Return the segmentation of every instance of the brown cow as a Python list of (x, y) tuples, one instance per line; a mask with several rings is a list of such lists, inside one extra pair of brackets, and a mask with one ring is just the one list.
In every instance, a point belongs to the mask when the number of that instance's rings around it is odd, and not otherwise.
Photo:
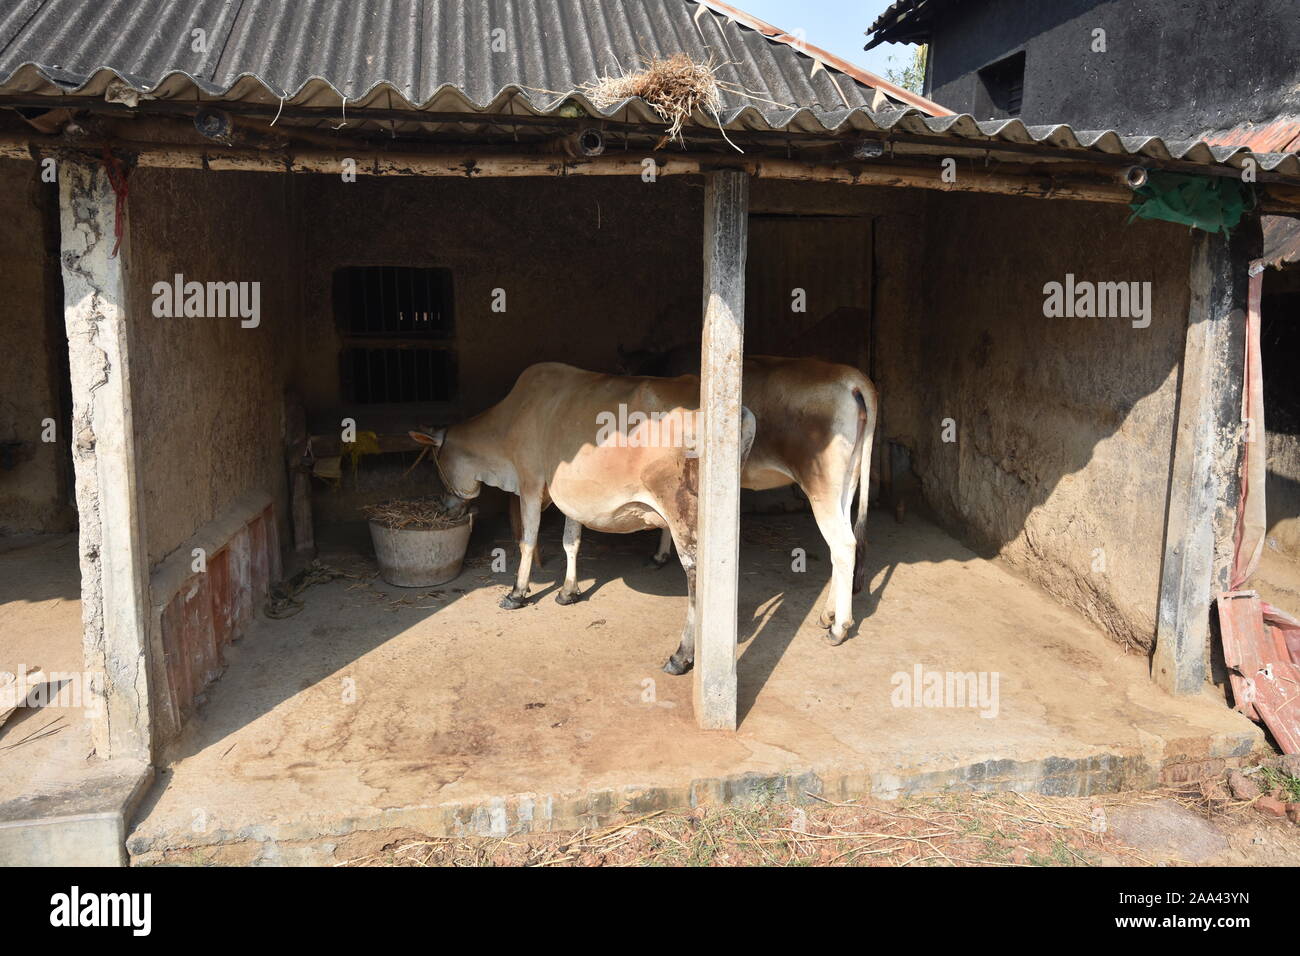
[[(878, 397), (872, 382), (856, 368), (815, 359), (749, 356), (743, 364), (743, 401), (759, 422), (754, 444), (743, 470), (741, 482), (744, 489), (765, 490), (797, 483), (809, 499), (818, 528), (830, 548), (833, 571), (828, 601), (820, 619), (831, 645), (843, 643), (853, 625), (852, 598), (865, 584), (866, 519), (872, 442), (877, 419)], [(700, 348), (695, 345), (678, 347), (657, 357), (644, 353), (624, 356), (624, 362), (640, 371), (679, 375), (699, 368)], [(656, 563), (665, 564), (672, 552), (673, 540), (664, 534), (655, 557)], [(855, 518), (850, 520), (855, 492), (859, 499)]]
[[(581, 526), (616, 534), (662, 528), (676, 546), (687, 577), (689, 606), (681, 643), (663, 669), (677, 675), (690, 669), (694, 657), (696, 522), (699, 468), (697, 459), (699, 383), (693, 375), (676, 378), (624, 377), (591, 372), (558, 363), (543, 363), (526, 368), (505, 400), (466, 422), (432, 432), (410, 432), (412, 438), (433, 448), (449, 506), (460, 507), (480, 494), (482, 483), (519, 495), (521, 516), (520, 565), (515, 587), (500, 601), (503, 608), (517, 609), (526, 602), (541, 512), (552, 502), (566, 516), (565, 549), (569, 564), (565, 583), (556, 598), (563, 605), (578, 599), (575, 564)], [(754, 438), (755, 416), (742, 408), (742, 461)]]

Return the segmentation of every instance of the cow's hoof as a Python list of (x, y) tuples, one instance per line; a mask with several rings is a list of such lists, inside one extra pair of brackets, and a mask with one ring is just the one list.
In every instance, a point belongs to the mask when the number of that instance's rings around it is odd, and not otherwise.
[(502, 609), (515, 610), (523, 608), (526, 603), (526, 598), (519, 598), (509, 593), (500, 600), (499, 605)]
[(668, 565), (670, 556), (661, 556), (656, 554), (651, 557), (650, 564), (651, 566), (657, 569), (662, 569)]
[(680, 676), (685, 674), (692, 669), (693, 661), (681, 661), (675, 654), (667, 661), (663, 667), (664, 672), (674, 676)]
[(832, 627), (823, 637), (824, 641), (830, 646), (835, 647), (839, 646), (847, 640), (849, 635), (849, 628), (845, 627), (838, 635), (836, 629)]
[(580, 591), (568, 592), (561, 590), (556, 595), (556, 602), (561, 605), (566, 606), (577, 603), (584, 597)]

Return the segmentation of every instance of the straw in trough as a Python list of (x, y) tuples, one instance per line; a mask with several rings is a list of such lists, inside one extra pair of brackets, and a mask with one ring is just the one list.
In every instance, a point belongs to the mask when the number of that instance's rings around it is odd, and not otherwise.
[(397, 530), (444, 530), (463, 524), (467, 519), (466, 513), (450, 513), (435, 496), (430, 498), (398, 499), (367, 506), (362, 509), (367, 518), (380, 524), (386, 528)]

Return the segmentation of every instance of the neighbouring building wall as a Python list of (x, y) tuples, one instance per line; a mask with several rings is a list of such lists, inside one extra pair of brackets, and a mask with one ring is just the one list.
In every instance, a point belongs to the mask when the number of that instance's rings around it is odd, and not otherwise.
[[(154, 567), (206, 525), (225, 516), (232, 503), (251, 495), (272, 498), (283, 539), (287, 512), (283, 428), (285, 378), (298, 321), (296, 251), (287, 177), (267, 174), (138, 169), (130, 178), (131, 284), (130, 358), (134, 417), (150, 568)], [(260, 325), (245, 329), (238, 317), (156, 317), (153, 312), (155, 282), (171, 283), (177, 273), (190, 282), (260, 282)]]
[[(903, 321), (881, 324), (879, 365), (887, 439), (907, 449), (923, 502), (946, 525), (985, 555), (1001, 557), (1122, 641), (1148, 649), (1153, 644), (1179, 371), (1188, 316), (1190, 244), (1186, 229), (1157, 223), (1126, 224), (1127, 208), (1068, 202), (931, 194), (922, 247), (911, 245), (926, 265)], [(1065, 281), (1068, 273), (1080, 280), (1151, 282), (1150, 327), (1136, 329), (1127, 318), (1046, 318), (1044, 284)], [(956, 441), (944, 441), (947, 425)]]
[[(1248, 121), (1270, 121), (1281, 113), (1300, 111), (1300, 66), (1295, 55), (1300, 46), (1300, 18), (1292, 0), (992, 0), (968, 0), (934, 5), (928, 97), (957, 112), (971, 112), (984, 119), (979, 70), (1023, 50), (1025, 54), (1023, 100), (1020, 117), (1026, 124), (1070, 123), (1076, 129), (1159, 134), (1168, 138), (1188, 138)], [(1105, 52), (1094, 50), (1095, 30), (1104, 30)]]
[[(32, 162), (0, 161), (0, 219), (6, 226), (0, 233), (0, 275), (4, 291), (0, 296), (0, 447), (0, 474), (0, 535), (27, 532), (62, 532), (74, 529), (76, 520), (69, 489), (70, 464), (67, 435), (68, 413), (62, 389), (66, 381), (67, 345), (62, 329), (62, 295), (57, 277), (57, 185), (40, 181), (40, 168)], [(54, 442), (44, 442), (45, 419), (54, 419)]]

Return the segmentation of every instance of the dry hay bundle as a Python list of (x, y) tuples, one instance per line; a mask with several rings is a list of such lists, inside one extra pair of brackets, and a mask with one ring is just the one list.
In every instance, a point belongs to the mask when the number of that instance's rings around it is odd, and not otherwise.
[(373, 505), (366, 506), (362, 509), (367, 518), (393, 530), (443, 530), (458, 526), (468, 520), (468, 513), (450, 513), (437, 497), (409, 499), (396, 499)]
[(650, 57), (642, 69), (616, 76), (606, 76), (595, 82), (583, 85), (582, 90), (598, 109), (606, 110), (628, 98), (640, 97), (669, 125), (667, 139), (680, 138), (683, 125), (698, 108), (713, 114), (716, 118), (721, 105), (721, 89), (715, 75), (718, 67), (711, 63), (698, 63), (684, 53), (677, 53), (666, 58)]

